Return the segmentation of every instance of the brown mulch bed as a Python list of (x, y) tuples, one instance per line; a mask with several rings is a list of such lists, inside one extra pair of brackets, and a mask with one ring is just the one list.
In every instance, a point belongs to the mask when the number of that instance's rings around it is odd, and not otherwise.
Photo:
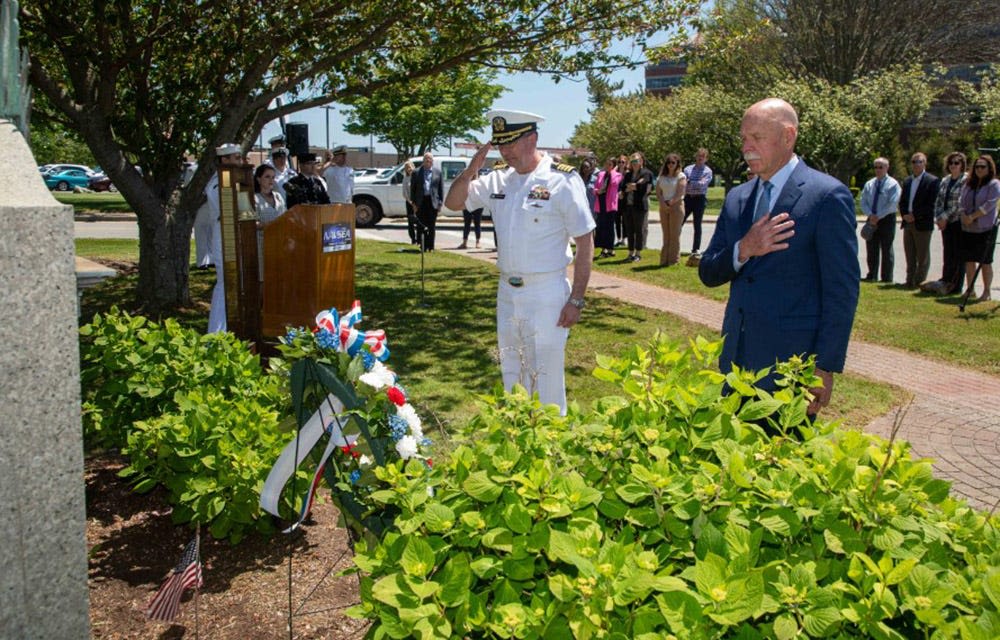
[[(202, 638), (217, 640), (278, 639), (361, 639), (368, 625), (345, 616), (342, 610), (358, 602), (357, 577), (336, 575), (352, 564), (346, 529), (337, 526), (338, 513), (329, 500), (318, 500), (305, 527), (290, 535), (252, 536), (234, 546), (202, 532), (201, 545), (204, 584), (196, 596), (190, 589), (183, 598), (179, 615), (173, 624), (147, 621), (144, 610), (194, 534), (187, 525), (173, 525), (163, 489), (143, 495), (134, 494), (117, 474), (126, 464), (120, 456), (104, 453), (89, 456), (85, 465), (91, 637), (110, 640)], [(292, 557), (292, 634), (288, 630), (290, 546)]]

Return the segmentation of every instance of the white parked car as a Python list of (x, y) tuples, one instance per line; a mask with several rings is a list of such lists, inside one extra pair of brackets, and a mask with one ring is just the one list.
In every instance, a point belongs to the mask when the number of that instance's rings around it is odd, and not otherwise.
[(72, 164), (54, 164), (50, 165), (43, 165), (47, 168), (43, 172), (50, 174), (59, 173), (70, 170), (79, 170), (84, 172), (88, 177), (98, 175), (93, 169), (84, 165)]
[[(403, 170), (404, 162), (377, 175), (363, 175), (355, 178), (353, 201), (356, 207), (356, 227), (372, 227), (384, 217), (397, 218), (406, 216), (406, 209), (402, 191)], [(441, 170), (443, 182), (443, 191), (446, 196), (452, 182), (469, 164), (471, 157), (434, 156), (434, 166)], [(422, 162), (422, 157), (418, 156), (410, 159), (414, 166), (419, 168)]]

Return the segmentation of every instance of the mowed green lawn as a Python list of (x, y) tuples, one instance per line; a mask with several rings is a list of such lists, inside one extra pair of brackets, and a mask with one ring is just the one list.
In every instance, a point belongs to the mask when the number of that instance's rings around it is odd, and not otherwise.
[[(391, 354), (390, 363), (430, 421), (445, 428), (476, 413), (475, 395), (489, 393), (500, 381), (495, 335), (496, 272), (493, 266), (455, 254), (437, 252), (426, 258), (425, 294), (421, 294), (419, 271), (420, 256), (402, 245), (360, 240), (357, 245), (356, 294), (362, 303), (365, 329), (384, 329), (388, 336)], [(616, 388), (591, 376), (597, 354), (618, 355), (625, 350), (644, 343), (660, 331), (682, 344), (697, 335), (718, 340), (717, 330), (593, 293), (583, 321), (572, 330), (567, 350), (567, 384), (570, 400), (586, 405), (603, 396), (616, 393)], [(905, 401), (905, 391), (852, 376), (839, 376), (835, 390), (835, 406), (825, 415), (859, 427)], [(113, 305), (133, 309), (134, 274), (108, 282), (84, 294), (84, 318)], [(178, 313), (181, 323), (204, 332), (215, 272), (191, 270), (192, 304)], [(137, 259), (135, 240), (77, 240), (78, 254), (94, 258), (113, 255), (115, 260)]]
[(62, 192), (52, 191), (53, 196), (61, 203), (73, 205), (75, 214), (98, 213), (132, 213), (132, 207), (126, 203), (120, 193), (102, 192), (84, 193)]

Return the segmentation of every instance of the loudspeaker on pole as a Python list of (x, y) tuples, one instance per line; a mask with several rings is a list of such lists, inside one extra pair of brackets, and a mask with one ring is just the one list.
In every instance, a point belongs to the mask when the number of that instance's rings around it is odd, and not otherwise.
[(286, 141), (290, 155), (295, 156), (309, 152), (308, 131), (308, 124), (304, 123), (288, 123), (286, 126)]

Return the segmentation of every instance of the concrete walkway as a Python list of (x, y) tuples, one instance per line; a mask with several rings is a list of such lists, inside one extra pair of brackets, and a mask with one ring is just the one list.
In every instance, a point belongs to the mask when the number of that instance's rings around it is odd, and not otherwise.
[[(914, 395), (897, 437), (911, 442), (913, 456), (932, 458), (937, 475), (953, 482), (953, 491), (980, 509), (992, 510), (1000, 501), (1000, 379), (891, 348), (854, 340), (850, 344), (846, 367), (849, 372), (903, 388)], [(718, 330), (721, 326), (725, 304), (694, 295), (613, 276), (594, 268), (590, 281), (589, 290), (633, 304), (673, 314)], [(896, 412), (891, 412), (866, 426), (865, 431), (888, 438)], [(467, 256), (494, 263), (496, 253), (468, 250)]]

